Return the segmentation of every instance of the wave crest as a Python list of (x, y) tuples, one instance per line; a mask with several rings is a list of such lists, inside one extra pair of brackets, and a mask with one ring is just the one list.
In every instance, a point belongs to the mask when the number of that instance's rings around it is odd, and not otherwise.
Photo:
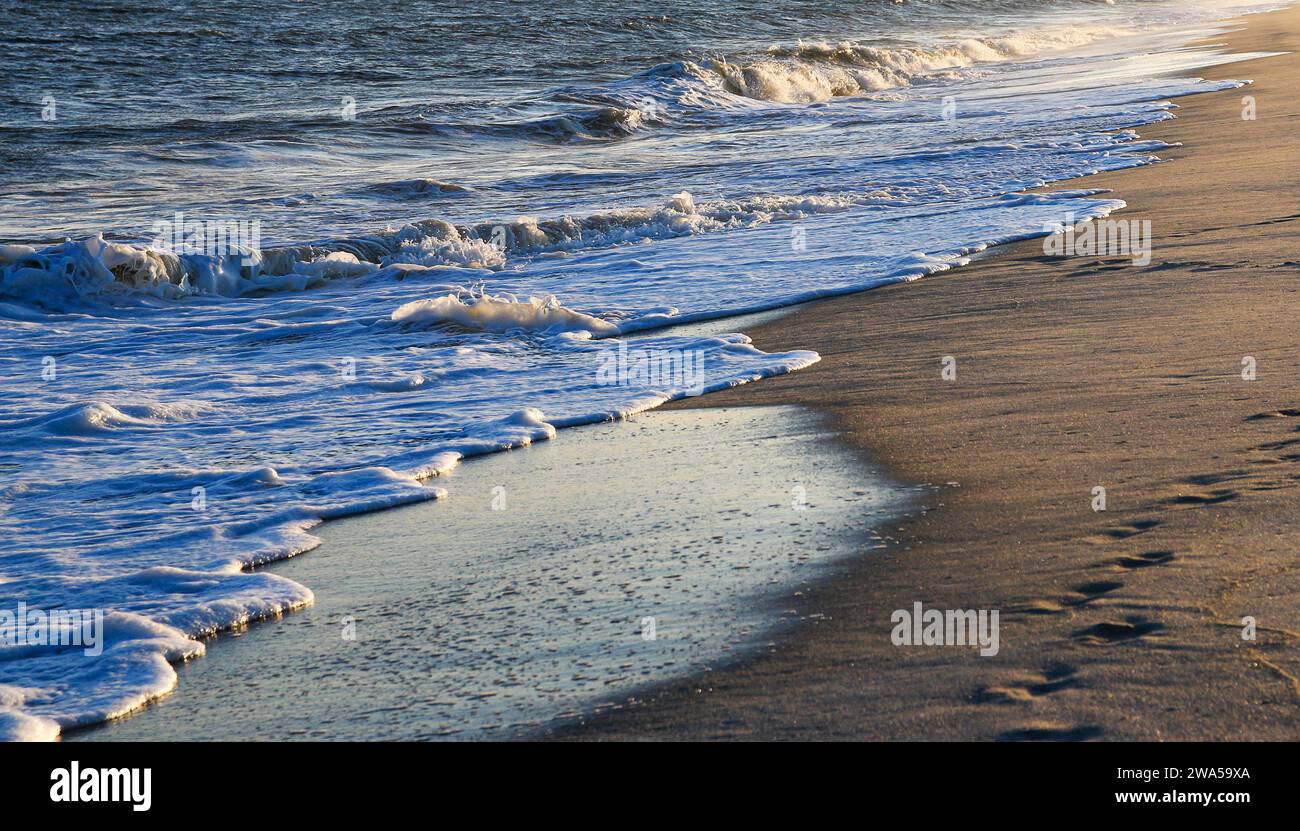
[(284, 246), (233, 255), (180, 254), (143, 245), (108, 242), (100, 235), (40, 249), (18, 245), (0, 246), (0, 295), (55, 311), (78, 308), (86, 304), (132, 302), (142, 299), (174, 300), (192, 296), (235, 297), (272, 292), (301, 291), (326, 284), (332, 280), (364, 276), (386, 268), (408, 266), (500, 270), (510, 258), (565, 253), (691, 235), (718, 232), (846, 210), (858, 205), (890, 203), (896, 198), (889, 191), (878, 191), (757, 196), (697, 204), (689, 192), (676, 193), (659, 206), (616, 209), (581, 217), (567, 216), (545, 219), (530, 217), (460, 226), (441, 219), (424, 220), (370, 235)]
[(1049, 51), (1084, 45), (1099, 39), (1128, 33), (1115, 27), (1094, 26), (1068, 28), (1030, 34), (1014, 34), (992, 38), (970, 38), (929, 47), (884, 47), (850, 41), (836, 43), (799, 41), (794, 46), (774, 46), (758, 57), (719, 58), (685, 66), (705, 79), (718, 83), (729, 93), (751, 99), (781, 103), (810, 103), (907, 86), (927, 76), (980, 64), (1035, 56)]

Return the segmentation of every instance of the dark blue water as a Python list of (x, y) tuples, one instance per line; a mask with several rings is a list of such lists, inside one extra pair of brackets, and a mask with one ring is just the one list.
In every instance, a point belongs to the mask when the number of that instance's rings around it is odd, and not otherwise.
[[(907, 50), (969, 36), (1032, 28), (1041, 21), (1107, 25), (1140, 16), (1147, 0), (1121, 0), (1120, 11), (1097, 0), (1007, 0), (948, 2), (870, 0), (845, 4), (791, 0), (719, 4), (681, 0), (507, 4), (483, 2), (414, 3), (389, 0), (336, 0), (332, 2), (150, 3), (133, 0), (12, 2), (0, 2), (0, 205), (0, 241), (33, 242), (92, 232), (137, 233), (171, 210), (250, 210), (275, 215), (280, 238), (301, 240), (414, 216), (409, 206), (394, 207), (388, 185), (422, 177), (455, 184), (498, 185), (511, 191), (506, 198), (474, 202), (437, 189), (416, 194), (429, 215), (490, 219), (495, 211), (534, 212), (547, 185), (509, 180), (518, 155), (547, 155), (553, 173), (564, 159), (585, 162), (574, 143), (627, 139), (650, 127), (718, 127), (717, 102), (707, 89), (686, 101), (671, 80), (695, 80), (674, 63), (722, 59), (739, 68), (802, 42)], [(788, 56), (782, 62), (818, 71), (843, 60)], [(858, 54), (846, 63), (869, 68), (877, 58)], [(638, 76), (659, 66), (663, 78)], [(662, 110), (643, 118), (654, 101)], [(356, 120), (342, 117), (350, 103)]]

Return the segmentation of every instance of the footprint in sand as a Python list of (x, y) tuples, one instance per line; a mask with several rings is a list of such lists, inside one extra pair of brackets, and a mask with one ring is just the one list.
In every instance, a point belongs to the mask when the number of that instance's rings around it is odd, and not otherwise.
[(1236, 490), (1224, 488), (1211, 491), (1207, 493), (1181, 493), (1167, 500), (1168, 504), (1193, 507), (1223, 503), (1236, 498), (1239, 494)]
[(1300, 408), (1286, 408), (1255, 414), (1247, 417), (1245, 421), (1254, 421), (1278, 418), (1300, 418)]
[(1148, 531), (1162, 524), (1161, 520), (1139, 520), (1130, 525), (1104, 530), (1086, 539), (1095, 544), (1109, 544), (1115, 541), (1129, 538)]
[(1252, 474), (1248, 470), (1231, 470), (1206, 474), (1201, 474), (1185, 477), (1182, 481), (1187, 484), (1203, 486), (1210, 486), (1220, 484), (1224, 482), (1247, 478)]
[(1273, 451), (1282, 450), (1300, 444), (1300, 439), (1288, 439), (1264, 443), (1254, 447), (1254, 451)]
[(1083, 597), (1078, 603), (1080, 605), (1087, 603), (1110, 592), (1122, 587), (1124, 584), (1116, 581), (1094, 581), (1075, 587), (1074, 591)]
[(1134, 617), (1125, 622), (1103, 622), (1078, 631), (1074, 635), (1075, 639), (1085, 643), (1109, 645), (1137, 640), (1163, 629), (1163, 624), (1139, 617)]
[(1004, 732), (998, 736), (998, 741), (1087, 741), (1101, 737), (1104, 732), (1101, 727), (1094, 725), (1070, 726), (1052, 722), (1036, 722), (1017, 729)]
[(1059, 601), (1044, 599), (1032, 600), (1012, 608), (1011, 613), (1038, 615), (1057, 614), (1065, 611), (1072, 607), (1083, 606), (1102, 596), (1123, 586), (1121, 582), (1107, 581), (1095, 581), (1078, 586), (1073, 590), (1079, 597)]
[(1176, 555), (1171, 551), (1158, 550), (1145, 552), (1134, 556), (1123, 556), (1102, 564), (1112, 570), (1127, 571), (1132, 571), (1157, 565), (1167, 564), (1176, 559)]
[[(1250, 492), (1265, 492), (1281, 490), (1288, 490), (1296, 486), (1290, 482), (1284, 481), (1273, 484), (1268, 483), (1256, 485), (1249, 488)], [(1300, 475), (1296, 475), (1289, 477), (1292, 480), (1300, 480)]]
[(1039, 599), (1029, 601), (1014, 607), (1009, 611), (1014, 614), (1047, 615), (1060, 613), (1066, 609), (1067, 605), (1053, 600)]
[(1063, 665), (1051, 668), (1039, 675), (1018, 679), (1004, 685), (988, 687), (976, 694), (975, 701), (982, 703), (1005, 703), (1028, 702), (1080, 684), (1075, 668)]

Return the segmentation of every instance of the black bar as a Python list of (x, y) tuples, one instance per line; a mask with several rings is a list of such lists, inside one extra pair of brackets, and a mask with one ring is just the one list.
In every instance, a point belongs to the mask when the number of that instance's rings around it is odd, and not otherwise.
[[(598, 794), (643, 803), (647, 811), (680, 811), (686, 796), (723, 808), (752, 800), (758, 807), (769, 801), (810, 810), (852, 803), (865, 822), (878, 821), (884, 807), (922, 811), (924, 818), (978, 810), (1004, 812), (1011, 817), (1042, 818), (1042, 810), (1156, 816), (1195, 810), (1203, 816), (1229, 817), (1260, 806), (1277, 810), (1290, 803), (1283, 782), (1290, 778), (1289, 747), (1264, 744), (860, 744), (848, 746), (716, 747), (683, 749), (647, 746), (579, 748), (539, 743), (502, 746), (487, 744), (58, 744), (8, 745), (0, 749), (6, 814), (12, 818), (30, 810), (43, 817), (112, 815), (130, 822), (187, 816), (258, 821), (258, 805), (280, 802), (285, 817), (339, 817), (338, 810), (450, 810), (464, 804), (535, 815), (582, 810), (579, 803)], [(52, 801), (55, 769), (70, 771), (73, 761), (83, 777), (88, 769), (150, 769), (149, 811), (134, 811), (131, 802)], [(1209, 805), (1175, 795), (1211, 794)], [(1154, 799), (1141, 805), (1119, 800)]]

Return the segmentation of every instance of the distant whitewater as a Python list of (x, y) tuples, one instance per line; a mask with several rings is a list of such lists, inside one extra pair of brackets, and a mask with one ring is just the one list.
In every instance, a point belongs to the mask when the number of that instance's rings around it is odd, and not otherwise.
[[(667, 327), (906, 281), (958, 266), (988, 246), (1041, 234), (1055, 222), (1107, 215), (1123, 202), (1089, 190), (1027, 195), (1025, 189), (1090, 173), (1152, 163), (1162, 144), (1141, 140), (1134, 128), (1170, 117), (1171, 97), (1236, 84), (1169, 78), (1178, 69), (1201, 62), (1170, 29), (1240, 11), (1191, 2), (886, 3), (829, 11), (778, 0), (740, 18), (694, 2), (575, 3), (537, 17), (494, 7), (362, 13), (350, 3), (214, 11), (210, 27), (185, 28), (165, 9), (120, 0), (88, 11), (81, 26), (52, 34), (33, 18), (14, 21), (0, 71), (46, 93), (25, 114), (7, 110), (0, 128), (0, 363), (0, 609), (104, 611), (101, 655), (64, 645), (0, 645), (0, 737), (43, 738), (130, 712), (175, 685), (173, 663), (203, 654), (202, 637), (312, 603), (309, 588), (250, 567), (310, 550), (320, 521), (444, 495), (436, 479), (466, 458), (548, 439), (565, 427), (628, 416), (672, 400), (800, 369), (819, 360), (813, 352), (762, 353), (741, 333), (704, 338)], [(116, 90), (111, 108), (80, 91), (91, 76)], [(134, 73), (146, 65), (161, 86), (142, 90)], [(885, 339), (888, 320), (862, 324)]]

